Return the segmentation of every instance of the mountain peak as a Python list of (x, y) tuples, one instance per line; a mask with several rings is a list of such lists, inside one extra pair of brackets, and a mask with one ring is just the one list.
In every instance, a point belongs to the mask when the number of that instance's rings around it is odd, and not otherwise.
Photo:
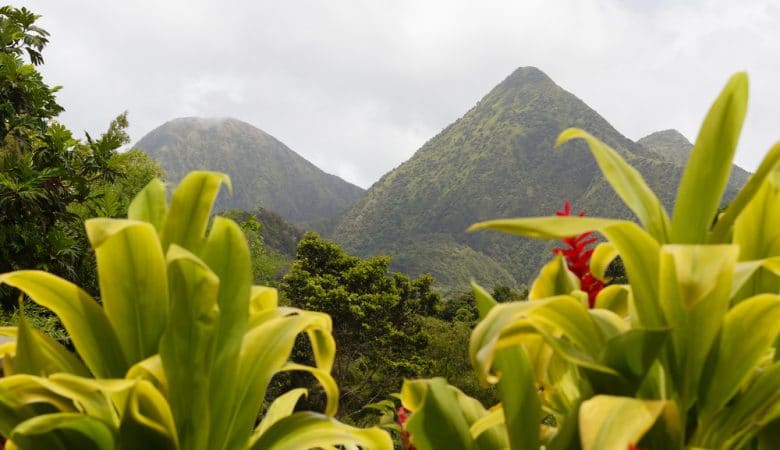
[(551, 78), (538, 68), (531, 66), (524, 66), (517, 69), (504, 80), (504, 83), (508, 83), (512, 84), (523, 83), (554, 82)]
[(167, 180), (175, 183), (191, 170), (214, 170), (228, 174), (231, 178), (234, 190), (232, 196), (221, 193), (217, 203), (217, 210), (240, 209), (250, 211), (261, 207), (274, 211), (293, 223), (300, 224), (325, 219), (347, 208), (363, 193), (362, 189), (334, 175), (327, 174), (269, 134), (241, 120), (230, 118), (183, 117), (171, 120), (153, 130), (141, 139), (135, 146), (145, 151), (164, 168)]
[(666, 130), (658, 131), (650, 134), (638, 140), (637, 143), (649, 150), (658, 154), (664, 159), (679, 165), (685, 165), (690, 154), (691, 149), (694, 145), (681, 133), (674, 129), (668, 129)]

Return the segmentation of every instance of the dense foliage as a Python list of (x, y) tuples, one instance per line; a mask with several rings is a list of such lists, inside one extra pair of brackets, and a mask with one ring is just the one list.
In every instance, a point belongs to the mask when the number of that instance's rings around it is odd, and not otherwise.
[[(607, 144), (582, 130), (568, 129), (558, 139), (559, 144), (575, 139), (584, 139), (611, 186), (642, 224), (616, 219), (562, 216), (494, 220), (473, 225), (472, 230), (486, 229), (542, 239), (568, 239), (596, 230), (609, 240), (595, 248), (586, 275), (572, 273), (570, 255), (563, 252), (545, 265), (529, 291), (529, 301), (500, 304), (475, 285), (480, 322), (471, 334), (469, 354), (482, 382), (496, 385), (500, 403), (489, 410), (439, 378), (406, 382), (402, 392), (406, 432), (416, 450), (451, 449), (571, 449), (594, 450), (669, 449), (780, 450), (780, 252), (780, 227), (780, 143), (771, 149), (757, 171), (713, 225), (712, 218), (720, 208), (747, 106), (747, 76), (739, 73), (732, 78), (709, 111), (681, 179), (671, 218), (641, 175)], [(603, 280), (607, 267), (619, 254), (629, 282), (600, 288), (592, 305), (580, 282), (589, 274)]]
[(234, 184), (234, 192), (229, 196), (221, 196), (217, 205), (218, 210), (233, 209), (252, 211), (262, 208), (272, 210), (293, 223), (300, 224), (324, 219), (345, 209), (363, 193), (363, 189), (322, 171), (270, 135), (246, 123), (233, 119), (180, 118), (166, 123), (147, 134), (136, 145), (158, 161), (164, 169), (168, 179), (174, 182), (179, 180), (190, 171), (203, 169), (216, 170), (229, 174)]
[(363, 406), (387, 397), (391, 392), (397, 392), (403, 379), (430, 373), (430, 361), (424, 357), (428, 343), (427, 330), (423, 326), (422, 318), (436, 313), (440, 300), (439, 295), (432, 289), (433, 278), (425, 275), (413, 280), (399, 273), (388, 273), (390, 258), (376, 257), (364, 260), (347, 254), (336, 244), (310, 232), (298, 244), (296, 258), (289, 273), (284, 278), (281, 291), (293, 306), (309, 310), (327, 313), (334, 321), (333, 335), (338, 348), (332, 374), (341, 382), (342, 389), (341, 402), (344, 413), (352, 414), (360, 411)]
[[(588, 130), (614, 148), (641, 172), (667, 208), (671, 207), (683, 166), (670, 161), (624, 137), (603, 118), (579, 99), (558, 86), (538, 69), (526, 67), (518, 69), (483, 98), (467, 113), (421, 147), (412, 158), (382, 177), (344, 216), (328, 235), (358, 255), (391, 254), (397, 264), (392, 267), (413, 275), (429, 272), (444, 286), (452, 290), (466, 289), (473, 276), (482, 285), (511, 284), (528, 283), (545, 260), (550, 248), (543, 243), (487, 234), (464, 234), (463, 230), (474, 222), (496, 217), (543, 216), (559, 208), (563, 198), (592, 215), (609, 215), (629, 219), (632, 213), (623, 206), (599, 171), (596, 163), (581, 144), (570, 144), (578, 150), (552, 149), (556, 136), (567, 127), (577, 126)], [(731, 183), (725, 197), (731, 199), (741, 184)], [(472, 270), (489, 266), (490, 270)]]
[[(99, 206), (111, 207), (112, 216), (121, 214), (132, 196), (158, 172), (152, 169), (149, 174), (139, 174), (133, 155), (121, 156), (114, 151), (128, 141), (126, 114), (121, 114), (97, 140), (89, 136), (83, 141), (74, 138), (70, 131), (53, 119), (64, 109), (56, 102), (55, 95), (58, 88), (46, 85), (36, 67), (43, 63), (42, 51), (48, 42), (48, 33), (35, 25), (37, 16), (27, 10), (5, 6), (0, 9), (0, 211), (0, 272), (19, 269), (40, 268), (79, 282), (92, 292), (96, 287), (93, 267), (82, 223), (82, 217), (100, 213)], [(16, 300), (8, 289), (0, 288), (0, 301), (7, 307)], [(128, 186), (127, 176), (141, 185)], [(147, 166), (156, 166), (152, 161), (146, 161)]]

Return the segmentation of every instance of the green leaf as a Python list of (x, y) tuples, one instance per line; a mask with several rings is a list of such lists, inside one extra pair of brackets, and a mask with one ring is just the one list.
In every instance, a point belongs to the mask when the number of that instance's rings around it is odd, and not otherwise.
[(283, 315), (270, 316), (252, 327), (244, 338), (239, 359), (238, 380), (253, 380), (248, 383), (238, 383), (232, 388), (237, 390), (235, 395), (236, 401), (226, 415), (227, 425), (224, 429), (229, 430), (226, 434), (226, 440), (221, 448), (230, 449), (241, 447), (248, 440), (260, 406), (265, 396), (268, 383), (274, 374), (285, 366), (298, 335), (309, 330), (318, 329), (329, 332), (331, 324), (328, 315), (289, 308)]
[[(234, 221), (216, 216), (202, 253), (203, 262), (212, 270), (219, 280), (218, 300), (219, 312), (217, 326), (214, 359), (211, 365), (210, 390), (210, 411), (228, 411), (236, 401), (232, 396), (236, 390), (223, 388), (241, 382), (238, 378), (238, 357), (244, 335), (247, 330), (250, 296), (252, 283), (251, 262), (248, 245), (242, 231)], [(220, 417), (215, 417), (212, 426), (209, 448), (218, 448), (219, 442), (225, 438), (227, 424)]]
[(751, 175), (746, 183), (716, 223), (707, 241), (712, 244), (723, 243), (727, 243), (729, 234), (737, 219), (763, 186), (768, 177), (777, 170), (777, 165), (780, 160), (780, 142), (777, 142), (764, 157), (755, 173)]
[(406, 429), (410, 433), (412, 442), (418, 450), (434, 450), (446, 448), (450, 450), (472, 450), (475, 442), (471, 436), (469, 425), (459, 406), (455, 391), (451, 389), (445, 380), (440, 377), (428, 380), (409, 380), (405, 381), (401, 391), (403, 406), (412, 412), (405, 425)]
[(173, 194), (170, 207), (163, 225), (161, 236), (164, 250), (165, 252), (172, 243), (187, 249), (195, 254), (199, 254), (201, 248), (205, 241), (205, 237), (211, 211), (218, 194), (220, 186), (224, 183), (230, 188), (230, 179), (225, 175), (214, 172), (194, 171), (184, 177)]
[[(776, 166), (774, 171), (770, 174), (736, 220), (734, 225), (733, 242), (740, 246), (740, 261), (759, 260), (775, 257), (780, 257), (780, 227), (776, 226), (780, 218), (780, 167)], [(736, 301), (758, 294), (768, 292), (780, 293), (780, 277), (775, 273), (770, 273), (764, 269), (760, 269), (751, 276), (735, 297)]]
[(554, 216), (550, 217), (535, 217), (508, 219), (501, 219), (482, 222), (471, 225), (467, 231), (492, 230), (534, 238), (558, 240), (564, 238), (575, 236), (592, 231), (600, 231), (610, 226), (622, 223), (632, 223), (627, 221), (590, 217), (568, 216)]
[(175, 450), (179, 448), (173, 417), (166, 398), (149, 383), (145, 381), (139, 381), (134, 386), (131, 391), (123, 413), (118, 432), (118, 441), (117, 450), (153, 449), (158, 450)]
[(706, 242), (712, 221), (717, 211), (731, 171), (732, 162), (746, 112), (748, 96), (748, 79), (746, 73), (737, 73), (731, 77), (718, 98), (711, 107), (703, 123), (684, 171), (676, 197), (671, 230), (671, 242), (685, 244), (697, 244)]
[(596, 246), (590, 260), (590, 271), (593, 276), (602, 281), (605, 281), (606, 273), (609, 266), (612, 262), (619, 254), (617, 249), (611, 242), (602, 242)]
[(165, 260), (157, 234), (151, 223), (101, 218), (85, 221), (87, 235), (95, 251), (101, 296), (105, 313), (116, 333), (129, 364), (133, 364), (157, 353), (159, 342), (167, 322), (168, 306), (168, 286)]
[(667, 242), (669, 231), (669, 217), (664, 207), (646, 183), (641, 174), (622, 159), (617, 152), (585, 131), (574, 128), (570, 128), (560, 133), (555, 145), (559, 146), (568, 141), (579, 138), (586, 141), (604, 176), (624, 203), (637, 217), (650, 234), (659, 242)]
[(96, 301), (76, 285), (60, 278), (42, 271), (28, 270), (7, 273), (0, 275), (0, 282), (19, 289), (37, 303), (53, 311), (60, 319), (86, 365), (95, 376), (101, 378), (121, 378), (129, 366), (122, 351), (116, 334), (107, 317)]
[(598, 294), (595, 303), (595, 308), (608, 310), (613, 312), (622, 317), (626, 317), (629, 312), (630, 287), (622, 285), (611, 285), (602, 289)]
[(24, 309), (20, 307), (19, 312), (18, 334), (16, 346), (16, 352), (13, 357), (5, 356), (5, 375), (18, 374), (25, 374), (36, 375), (45, 377), (54, 373), (63, 372), (84, 376), (90, 376), (89, 371), (79, 359), (55, 340), (47, 335), (31, 327), (24, 316)]
[(326, 396), (326, 405), (324, 414), (331, 417), (336, 415), (338, 409), (339, 391), (338, 386), (335, 380), (329, 372), (318, 368), (300, 364), (292, 363), (288, 363), (279, 371), (300, 371), (309, 373), (318, 381)]
[(699, 396), (700, 415), (705, 418), (712, 415), (725, 406), (745, 384), (758, 368), (759, 363), (771, 348), (780, 332), (780, 295), (764, 294), (746, 300), (733, 307), (726, 315), (718, 338), (703, 373)]
[(583, 450), (626, 450), (630, 444), (636, 444), (654, 424), (664, 408), (664, 402), (640, 400), (632, 398), (598, 395), (588, 400), (583, 402), (579, 410), (580, 437)]
[(618, 250), (623, 261), (627, 276), (630, 281), (634, 308), (636, 314), (631, 321), (646, 328), (658, 328), (666, 325), (662, 312), (658, 304), (659, 293), (658, 289), (659, 279), (658, 267), (660, 246), (655, 240), (635, 224), (628, 222), (606, 228), (603, 233)]
[(14, 429), (9, 438), (19, 450), (41, 450), (51, 448), (46, 446), (45, 441), (41, 441), (42, 437), (54, 437), (62, 443), (62, 449), (97, 450), (115, 450), (114, 431), (104, 423), (94, 418), (78, 413), (53, 413), (34, 417), (20, 424)]
[(672, 333), (671, 363), (668, 368), (675, 386), (681, 398), (682, 411), (687, 411), (695, 401), (705, 361), (720, 328), (724, 317), (729, 307), (729, 300), (732, 283), (732, 274), (736, 263), (738, 247), (733, 245), (667, 245), (662, 247), (660, 266), (660, 303)]
[(528, 295), (528, 300), (537, 300), (559, 295), (569, 295), (574, 291), (580, 289), (580, 280), (568, 268), (561, 254), (557, 255), (541, 269), (539, 276), (534, 281)]
[(538, 390), (534, 381), (534, 371), (527, 353), (522, 346), (513, 346), (500, 349), (496, 352), (495, 361), (496, 368), (501, 374), (498, 381), (498, 393), (503, 407), (504, 417), (508, 437), (509, 447), (515, 449), (539, 449), (540, 441), (539, 431), (541, 420), (541, 404)]
[(297, 388), (286, 392), (282, 395), (278, 397), (271, 403), (258, 426), (255, 430), (250, 440), (250, 447), (269, 427), (283, 418), (291, 415), (294, 411), (295, 407), (302, 396), (308, 396), (308, 390), (304, 388)]
[(298, 412), (279, 420), (265, 431), (248, 450), (299, 450), (340, 445), (357, 445), (366, 450), (392, 450), (393, 446), (389, 435), (384, 431), (376, 427), (365, 429), (355, 428), (341, 423), (329, 417), (309, 412)]
[(702, 423), (698, 428), (692, 442), (707, 448), (742, 448), (759, 432), (764, 425), (780, 418), (780, 380), (780, 362), (774, 362), (761, 370), (743, 392), (735, 398), (729, 407), (718, 412), (712, 419)]
[(167, 255), (171, 306), (168, 324), (160, 343), (160, 354), (169, 385), (169, 399), (182, 449), (207, 449), (209, 444), (208, 440), (211, 420), (209, 406), (209, 390), (217, 324), (219, 313), (217, 303), (219, 280), (201, 260), (186, 250), (174, 244), (170, 248)]
[(742, 299), (740, 293), (751, 292), (755, 290), (755, 285), (748, 285), (748, 281), (762, 268), (766, 269), (776, 275), (780, 275), (780, 256), (758, 260), (738, 262), (734, 269), (733, 276), (733, 280), (730, 297), (733, 303), (739, 303)]
[(716, 281), (732, 273), (735, 266), (739, 251), (738, 247), (734, 245), (716, 245), (690, 246), (668, 245), (663, 247), (662, 253), (674, 255), (674, 266), (679, 296), (684, 308), (691, 309), (711, 293), (719, 285)]
[(136, 196), (129, 205), (128, 212), (128, 219), (147, 222), (152, 224), (157, 232), (161, 232), (167, 209), (165, 186), (163, 182), (158, 179), (152, 179)]
[(625, 394), (634, 395), (639, 385), (646, 376), (662, 350), (669, 334), (669, 330), (632, 329), (607, 341), (599, 360), (604, 364), (620, 373), (631, 385), (633, 391)]
[(480, 319), (484, 319), (488, 313), (494, 306), (498, 304), (492, 297), (492, 295), (483, 288), (476, 283), (477, 282), (471, 281), (472, 291), (474, 295), (476, 300), (476, 304), (478, 312)]

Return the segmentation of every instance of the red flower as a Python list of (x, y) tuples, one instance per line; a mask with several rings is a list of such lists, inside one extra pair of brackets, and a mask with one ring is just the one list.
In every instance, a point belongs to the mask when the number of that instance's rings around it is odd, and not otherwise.
[(629, 444), (628, 449), (626, 450), (645, 450), (633, 444)]
[[(594, 308), (596, 297), (603, 287), (603, 282), (595, 278), (590, 271), (590, 259), (593, 252), (592, 246), (598, 239), (594, 236), (593, 232), (588, 232), (578, 236), (562, 239), (563, 243), (567, 246), (564, 248), (554, 248), (553, 253), (563, 255), (569, 269), (580, 279), (581, 285), (581, 289), (588, 294), (588, 299), (589, 307)], [(556, 211), (556, 216), (571, 216), (571, 207), (570, 202), (566, 200), (562, 211)], [(579, 211), (581, 212), (577, 215), (581, 217), (585, 215), (585, 211)]]
[(401, 429), (401, 439), (404, 450), (416, 450), (416, 448), (411, 442), (410, 438), (410, 434), (405, 428), (405, 424), (409, 417), (410, 411), (402, 406), (397, 409), (397, 422)]

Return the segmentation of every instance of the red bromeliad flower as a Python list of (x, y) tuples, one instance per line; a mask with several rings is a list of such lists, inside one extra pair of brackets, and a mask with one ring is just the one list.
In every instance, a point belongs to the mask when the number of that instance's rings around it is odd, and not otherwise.
[[(554, 248), (553, 253), (563, 255), (569, 269), (580, 279), (581, 285), (581, 289), (588, 294), (588, 299), (589, 307), (594, 308), (596, 297), (603, 287), (603, 282), (597, 279), (591, 274), (589, 266), (593, 248), (589, 247), (598, 240), (591, 231), (578, 236), (562, 239), (567, 248)], [(571, 216), (571, 207), (570, 202), (566, 200), (562, 211), (556, 211), (556, 216)], [(579, 211), (581, 212), (577, 215), (581, 217), (585, 215), (585, 211)]]
[(416, 447), (411, 443), (410, 436), (409, 432), (405, 428), (405, 424), (409, 417), (410, 411), (402, 406), (397, 409), (397, 422), (401, 429), (401, 439), (404, 450), (416, 450)]

